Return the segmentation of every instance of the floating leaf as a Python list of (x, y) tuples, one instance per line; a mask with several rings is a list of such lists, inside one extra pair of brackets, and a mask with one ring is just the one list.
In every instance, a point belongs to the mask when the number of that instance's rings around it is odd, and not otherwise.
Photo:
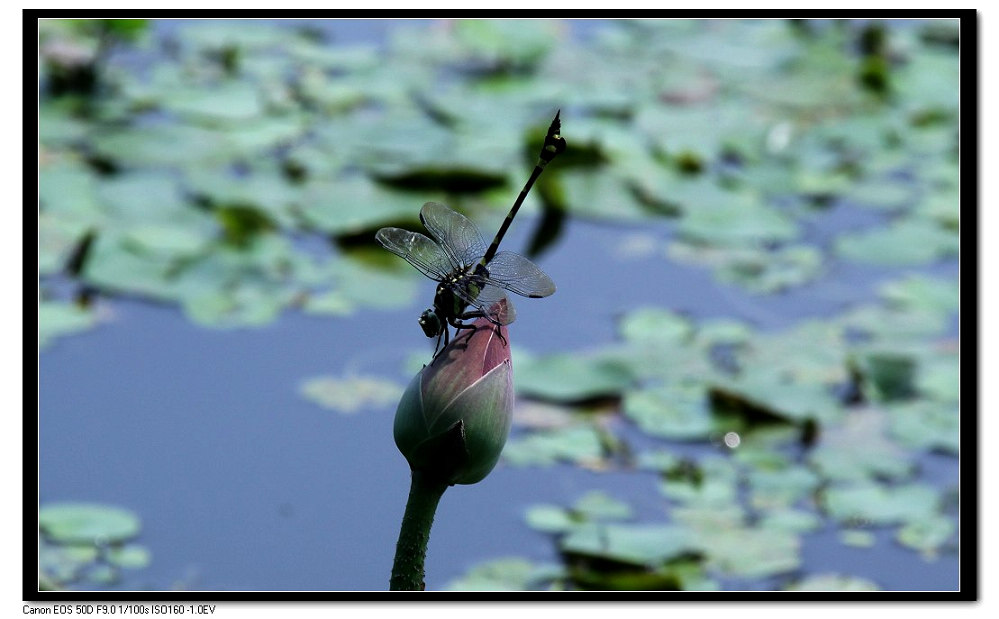
[(924, 400), (904, 403), (896, 403), (887, 408), (891, 435), (910, 448), (939, 450), (951, 454), (958, 454), (960, 449), (961, 430), (960, 409), (956, 402), (950, 404)]
[(250, 83), (236, 81), (223, 83), (213, 88), (207, 87), (167, 91), (160, 104), (167, 110), (176, 114), (209, 124), (222, 123), (244, 123), (261, 115), (263, 111), (263, 106), (256, 89)]
[(842, 522), (859, 522), (880, 525), (911, 522), (924, 519), (934, 514), (939, 502), (939, 497), (936, 491), (928, 486), (917, 483), (897, 486), (885, 486), (867, 482), (833, 486), (824, 491), (824, 508), (834, 518)]
[(688, 530), (674, 525), (645, 524), (641, 525), (599, 524), (594, 523), (577, 527), (560, 540), (559, 546), (562, 552), (604, 558), (620, 562), (641, 565), (656, 565), (695, 550)]
[(834, 574), (816, 574), (804, 578), (784, 588), (788, 591), (881, 591), (880, 587), (872, 581), (859, 577)]
[(953, 519), (943, 516), (930, 516), (926, 518), (910, 521), (900, 528), (895, 539), (902, 545), (919, 551), (927, 556), (933, 557), (939, 549), (950, 541), (956, 529)]
[(865, 393), (876, 400), (885, 401), (907, 399), (915, 393), (914, 382), (916, 367), (916, 360), (909, 355), (892, 351), (878, 350), (870, 350), (855, 356), (856, 365), (862, 376), (866, 388)]
[(593, 520), (610, 520), (625, 519), (632, 516), (632, 508), (626, 503), (616, 499), (601, 491), (597, 490), (587, 493), (574, 504), (573, 510), (586, 518)]
[(52, 344), (55, 338), (87, 330), (93, 327), (97, 322), (92, 312), (75, 305), (66, 303), (45, 301), (39, 303), (38, 312), (38, 328), (39, 348), (44, 348)]
[(944, 258), (957, 255), (959, 244), (957, 235), (943, 229), (931, 222), (917, 219), (906, 219), (885, 227), (862, 232), (841, 235), (837, 240), (835, 245), (837, 253), (848, 260), (890, 266), (904, 266), (929, 264)]
[(960, 359), (956, 354), (942, 357), (929, 359), (920, 364), (916, 380), (916, 388), (922, 394), (935, 400), (943, 402), (958, 402), (960, 398)]
[(919, 274), (910, 274), (901, 279), (889, 282), (881, 286), (880, 294), (894, 305), (919, 310), (927, 310), (946, 314), (957, 311), (959, 307), (959, 289), (957, 281), (930, 277)]
[(615, 359), (596, 356), (584, 356), (576, 354), (557, 354), (536, 358), (518, 359), (518, 365), (515, 374), (515, 385), (519, 393), (541, 398), (563, 401), (578, 401), (592, 398), (619, 395), (633, 380), (633, 375), (628, 366)]
[(396, 403), (402, 395), (403, 388), (394, 382), (370, 376), (359, 376), (349, 375), (343, 378), (325, 376), (308, 379), (302, 382), (299, 389), (303, 396), (324, 407), (339, 412), (349, 414), (356, 413), (363, 408), (383, 408)]
[(703, 385), (689, 385), (672, 384), (660, 387), (626, 392), (623, 407), (624, 414), (636, 423), (642, 431), (653, 436), (686, 440), (707, 437), (715, 428), (706, 401), (706, 392)]
[(748, 579), (767, 577), (792, 571), (800, 567), (800, 541), (797, 534), (787, 530), (768, 528), (745, 528), (715, 531), (697, 538), (698, 545), (706, 555), (708, 566), (732, 577)]
[(801, 499), (807, 496), (817, 488), (820, 481), (819, 477), (812, 471), (803, 467), (795, 466), (790, 466), (775, 470), (752, 470), (748, 475), (750, 490), (750, 504), (757, 509), (770, 509), (791, 506)]
[(876, 542), (876, 536), (871, 532), (866, 530), (854, 529), (847, 529), (840, 532), (840, 539), (843, 544), (848, 546), (861, 548), (872, 547)]
[(134, 569), (147, 567), (151, 561), (151, 554), (148, 549), (142, 546), (134, 544), (129, 544), (124, 546), (109, 548), (107, 552), (107, 560), (113, 565), (117, 567)]
[(40, 507), (38, 516), (40, 528), (49, 539), (68, 544), (114, 543), (126, 541), (138, 535), (140, 528), (139, 518), (131, 511), (121, 508), (105, 505), (85, 503), (52, 503)]
[(636, 308), (628, 312), (621, 321), (620, 329), (623, 339), (653, 346), (663, 346), (682, 342), (693, 333), (693, 328), (688, 319), (674, 312), (665, 309), (653, 307)]
[(544, 432), (535, 432), (523, 438), (515, 438), (507, 442), (503, 452), (503, 458), (509, 463), (517, 466), (534, 465), (550, 465), (560, 460), (589, 465), (597, 465), (603, 457), (603, 444), (597, 431), (588, 425), (578, 425), (564, 429)]
[(838, 426), (826, 428), (822, 434), (820, 443), (808, 457), (808, 461), (825, 477), (834, 480), (859, 480), (871, 478), (883, 478), (900, 479), (908, 476), (915, 469), (911, 456), (885, 437), (888, 418), (880, 409), (852, 410)]
[(809, 282), (820, 275), (822, 264), (822, 254), (813, 247), (797, 245), (769, 250), (755, 247), (718, 247), (694, 243), (672, 242), (667, 252), (672, 260), (706, 265), (715, 268), (718, 279), (723, 282), (735, 284), (757, 293), (773, 293)]
[(528, 526), (545, 533), (559, 533), (571, 530), (582, 522), (581, 518), (574, 515), (569, 511), (556, 505), (533, 505), (526, 510), (525, 516)]
[(493, 560), (476, 566), (463, 576), (450, 582), (445, 589), (451, 591), (515, 591), (530, 590), (543, 583), (564, 578), (564, 568), (558, 565), (542, 564), (535, 564), (526, 559), (518, 557), (507, 557)]

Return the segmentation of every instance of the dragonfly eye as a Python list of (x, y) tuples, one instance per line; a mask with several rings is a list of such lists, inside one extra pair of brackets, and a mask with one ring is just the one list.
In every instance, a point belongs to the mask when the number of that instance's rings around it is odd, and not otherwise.
[(427, 337), (436, 337), (441, 333), (442, 325), (440, 318), (434, 310), (433, 308), (429, 308), (421, 314), (418, 322)]

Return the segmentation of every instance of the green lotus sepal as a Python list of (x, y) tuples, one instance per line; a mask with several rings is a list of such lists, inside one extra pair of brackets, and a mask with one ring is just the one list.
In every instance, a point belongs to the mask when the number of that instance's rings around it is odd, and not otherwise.
[(498, 327), (483, 318), (474, 322), (474, 329), (462, 330), (440, 354), (414, 377), (401, 398), (394, 421), (395, 442), (413, 471), (428, 474), (449, 484), (473, 484), (485, 478), (496, 464), (510, 431), (514, 396), (510, 352), (506, 327)]

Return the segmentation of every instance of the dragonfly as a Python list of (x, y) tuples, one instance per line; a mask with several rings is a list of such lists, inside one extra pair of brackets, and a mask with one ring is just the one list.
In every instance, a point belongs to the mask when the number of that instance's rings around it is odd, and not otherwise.
[(464, 321), (483, 317), (497, 325), (508, 325), (514, 321), (516, 313), (506, 294), (510, 292), (529, 298), (548, 297), (557, 290), (551, 278), (527, 258), (508, 251), (498, 252), (499, 245), (533, 185), (549, 162), (566, 149), (566, 142), (561, 136), (560, 111), (557, 111), (547, 133), (534, 169), (490, 245), (486, 247), (476, 225), (461, 214), (438, 202), (426, 202), (420, 210), (420, 220), (431, 236), (395, 227), (380, 228), (375, 237), (383, 247), (402, 258), (430, 279), (438, 282), (433, 305), (420, 315), (419, 324), (427, 337), (437, 337), (434, 359), (449, 343), (449, 325), (457, 331), (474, 327)]

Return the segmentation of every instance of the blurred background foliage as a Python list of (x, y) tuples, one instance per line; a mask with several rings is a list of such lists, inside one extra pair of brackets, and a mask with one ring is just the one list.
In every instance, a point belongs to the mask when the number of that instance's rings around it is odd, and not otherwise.
[[(637, 230), (666, 225), (668, 239), (638, 235), (620, 249), (653, 260), (706, 270), (720, 287), (757, 299), (841, 279), (844, 265), (881, 270), (877, 298), (819, 318), (788, 312), (780, 328), (761, 329), (737, 314), (704, 317), (645, 302), (616, 317), (617, 341), (594, 346), (582, 331), (573, 350), (516, 351), (519, 430), (503, 455), (508, 467), (574, 466), (651, 474), (667, 508), (656, 521), (634, 517), (627, 503), (596, 490), (573, 505), (535, 505), (527, 511), (525, 524), (552, 536), (560, 561), (543, 564), (518, 556), (485, 563), (451, 584), (452, 588), (713, 589), (753, 580), (774, 588), (867, 590), (878, 584), (852, 575), (802, 570), (801, 539), (832, 522), (852, 545), (872, 544), (866, 529), (884, 528), (919, 561), (956, 551), (956, 479), (924, 480), (919, 462), (929, 453), (958, 456), (959, 73), (958, 21), (624, 21), (468, 20), (419, 22), (390, 28), (382, 42), (338, 44), (321, 22), (85, 20), (39, 21), (39, 347), (109, 320), (102, 307), (123, 296), (179, 307), (192, 322), (211, 328), (258, 327), (297, 311), (346, 322), (355, 312), (406, 309), (430, 300), (418, 274), (373, 243), (374, 230), (389, 224), (417, 229), (419, 205), (435, 199), (470, 214), (490, 236), (533, 165), (532, 156), (556, 107), (570, 148), (544, 175), (520, 217), (537, 221), (527, 254), (563, 252), (570, 219)], [(324, 406), (353, 413), (360, 402), (391, 409), (399, 384), (363, 376), (311, 378), (301, 393)], [(568, 327), (586, 305), (586, 291), (561, 290)], [(639, 287), (659, 271), (628, 272)]]

